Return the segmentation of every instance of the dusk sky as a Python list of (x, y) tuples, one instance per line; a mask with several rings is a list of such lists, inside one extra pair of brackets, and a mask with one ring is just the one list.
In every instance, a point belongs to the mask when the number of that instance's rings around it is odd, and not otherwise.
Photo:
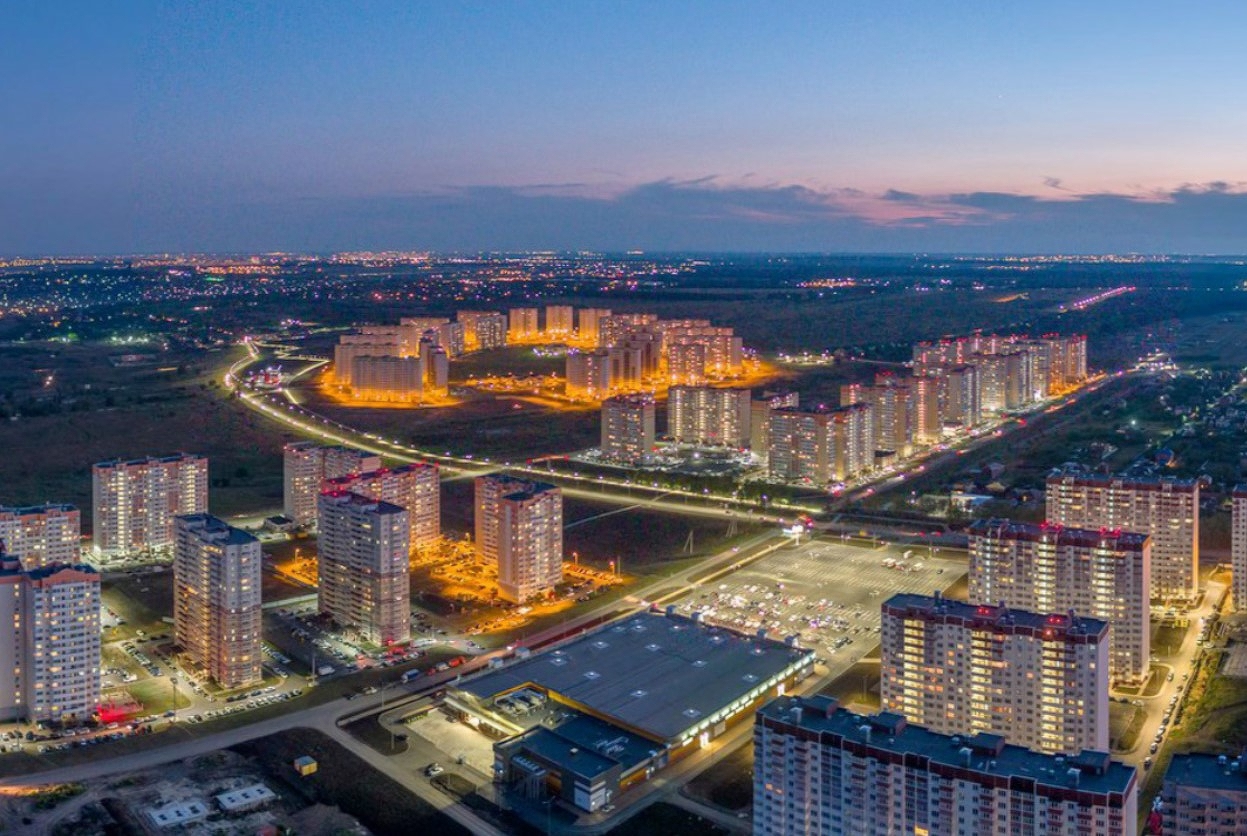
[(1041, 2), (602, 3), (15, 2), (1, 15), (0, 254), (397, 249), (573, 249), (1017, 252), (1247, 252), (1247, 5), (1240, 2)]

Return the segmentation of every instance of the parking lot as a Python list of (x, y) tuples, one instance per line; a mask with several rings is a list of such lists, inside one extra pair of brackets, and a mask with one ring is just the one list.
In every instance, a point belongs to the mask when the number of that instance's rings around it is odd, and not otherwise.
[(701, 612), (704, 619), (748, 634), (764, 628), (773, 639), (797, 636), (801, 646), (813, 649), (835, 674), (848, 667), (878, 643), (881, 603), (894, 594), (902, 592), (927, 594), (948, 589), (966, 573), (965, 561), (942, 559), (933, 550), (890, 545), (860, 545), (834, 537), (814, 539), (799, 545), (781, 549), (720, 580), (706, 584), (676, 603), (680, 613)]

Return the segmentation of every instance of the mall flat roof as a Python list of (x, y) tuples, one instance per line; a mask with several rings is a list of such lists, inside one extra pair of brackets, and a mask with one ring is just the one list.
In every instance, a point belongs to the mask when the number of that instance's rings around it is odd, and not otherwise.
[(678, 615), (640, 614), (586, 634), (557, 649), (536, 655), (462, 683), (460, 689), (484, 701), (531, 684), (608, 719), (664, 742), (679, 740), (691, 729), (772, 679), (785, 677), (812, 658), (812, 652), (774, 640), (745, 635)]

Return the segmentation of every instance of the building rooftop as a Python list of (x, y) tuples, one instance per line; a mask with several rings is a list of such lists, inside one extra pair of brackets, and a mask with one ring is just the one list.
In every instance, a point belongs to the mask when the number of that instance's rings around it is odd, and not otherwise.
[(1165, 784), (1174, 784), (1186, 787), (1235, 791), (1247, 794), (1247, 759), (1196, 753), (1174, 755), (1165, 775)]
[(1031, 541), (1047, 540), (1055, 542), (1058, 546), (1067, 545), (1093, 547), (1107, 542), (1117, 550), (1141, 551), (1149, 537), (1147, 533), (1126, 532), (1119, 529), (1092, 529), (1067, 527), (1054, 523), (1034, 523), (1001, 519), (981, 519), (973, 522), (966, 532), (972, 536), (989, 536), (997, 538)]
[(371, 510), (380, 515), (388, 515), (406, 513), (406, 509), (392, 503), (375, 499), (349, 491), (337, 490), (329, 490), (321, 494), (322, 501), (328, 501), (338, 505), (349, 505)]
[(484, 701), (531, 683), (612, 722), (616, 722), (658, 741), (674, 741), (688, 735), (691, 729), (774, 678), (781, 678), (808, 661), (813, 652), (770, 639), (751, 637), (676, 615), (641, 614), (588, 633), (556, 650), (536, 655), (465, 682), (460, 689)]
[(829, 696), (779, 697), (757, 711), (757, 722), (789, 726), (820, 734), (825, 742), (835, 742), (834, 738), (852, 741), (855, 747), (865, 746), (879, 753), (922, 756), (929, 759), (931, 764), (1005, 778), (1023, 778), (1066, 793), (1070, 788), (1097, 793), (1126, 793), (1136, 781), (1136, 768), (1110, 759), (1107, 753), (1088, 750), (1072, 757), (1042, 753), (1007, 743), (998, 735), (955, 736), (933, 732), (923, 727), (909, 724), (899, 715), (887, 713), (867, 715), (850, 712)]
[(257, 538), (247, 532), (230, 525), (216, 516), (206, 513), (197, 513), (178, 516), (176, 520), (183, 521), (192, 530), (215, 543), (223, 545), (242, 545), (257, 542)]
[(495, 745), (500, 749), (517, 749), (531, 753), (548, 762), (555, 764), (566, 773), (582, 778), (590, 782), (619, 765), (617, 760), (581, 746), (549, 729), (540, 726)]
[(920, 611), (926, 614), (967, 621), (1009, 632), (1024, 632), (1051, 631), (1067, 637), (1082, 636), (1099, 637), (1107, 641), (1108, 622), (1099, 619), (1077, 615), (1072, 612), (1061, 614), (1046, 614), (996, 605), (972, 604), (945, 598), (938, 594), (931, 596), (909, 593), (898, 593), (882, 604), (883, 611)]
[(1081, 485), (1109, 487), (1114, 485), (1127, 488), (1148, 489), (1158, 489), (1165, 488), (1181, 491), (1189, 491), (1198, 487), (1198, 481), (1191, 479), (1181, 479), (1174, 477), (1152, 476), (1129, 476), (1064, 472), (1058, 469), (1047, 476), (1047, 483), (1071, 481)]
[(27, 506), (8, 506), (0, 505), (0, 514), (8, 514), (16, 516), (21, 516), (44, 513), (50, 511), (70, 512), (78, 510), (76, 506), (72, 504), (60, 503), (43, 503), (43, 504)]
[(206, 461), (206, 457), (201, 454), (185, 453), (176, 453), (170, 455), (155, 457), (151, 456), (128, 460), (113, 459), (99, 462), (94, 465), (95, 468), (110, 468), (169, 463), (181, 461)]

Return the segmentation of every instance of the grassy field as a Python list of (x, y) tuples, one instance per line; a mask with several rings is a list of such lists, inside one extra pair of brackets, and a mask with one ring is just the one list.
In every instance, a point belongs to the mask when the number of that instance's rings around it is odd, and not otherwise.
[[(436, 832), (440, 834), (469, 834), (468, 830), (441, 814), (433, 807), (335, 742), (316, 730), (299, 728), (235, 746), (234, 750), (256, 761), (267, 774), (267, 779), (279, 785), (292, 788), (309, 802), (336, 806), (356, 818), (374, 833)], [(303, 778), (295, 774), (291, 765), (294, 759), (307, 754), (318, 760), (318, 771)]]
[(1134, 747), (1146, 719), (1146, 712), (1131, 704), (1115, 702), (1109, 702), (1109, 743), (1111, 751), (1128, 751)]
[[(114, 366), (108, 359), (121, 351), (107, 346), (50, 344), (0, 349), (7, 369), (1, 381), (26, 381), (38, 374), (53, 380), (43, 401), (32, 400), (18, 418), (0, 422), (0, 448), (6, 451), (5, 482), (0, 502), (21, 505), (48, 501), (69, 502), (89, 511), (91, 500), (91, 464), (101, 460), (166, 454), (181, 451), (201, 453), (210, 457), (211, 511), (223, 515), (281, 506), (281, 445), (287, 438), (275, 426), (228, 402), (214, 375), (232, 360), (234, 353), (156, 354), (152, 362), (133, 366)], [(90, 512), (83, 512), (84, 530), (90, 531)]]
[(749, 743), (732, 753), (701, 773), (686, 786), (685, 791), (688, 795), (733, 812), (751, 810), (753, 795), (753, 744)]
[(660, 802), (651, 805), (608, 832), (612, 836), (656, 836), (656, 834), (680, 834), (680, 836), (726, 836), (728, 831), (697, 815), (665, 802)]
[[(622, 559), (625, 573), (647, 573), (670, 563), (717, 553), (733, 544), (727, 537), (730, 521), (706, 517), (683, 517), (658, 511), (637, 509), (620, 512), (621, 506), (565, 497), (564, 506), (564, 524), (569, 527), (564, 536), (564, 551), (569, 560), (574, 552), (582, 562), (605, 570), (609, 561)], [(457, 538), (473, 530), (472, 519), (473, 483), (469, 480), (444, 481), (442, 488), (442, 531)], [(737, 536), (749, 536), (762, 530), (761, 526), (738, 523)], [(693, 548), (690, 554), (683, 549), (691, 532), (693, 536)]]
[(877, 710), (880, 705), (881, 669), (878, 660), (880, 650), (876, 648), (863, 659), (859, 661), (821, 690), (820, 694), (832, 697), (844, 704), (854, 704), (867, 707), (871, 710)]
[(1180, 749), (1184, 751), (1202, 751), (1238, 755), (1247, 744), (1247, 679), (1229, 677), (1217, 674), (1209, 679), (1203, 698), (1195, 708), (1188, 712), (1183, 724), (1184, 734)]

